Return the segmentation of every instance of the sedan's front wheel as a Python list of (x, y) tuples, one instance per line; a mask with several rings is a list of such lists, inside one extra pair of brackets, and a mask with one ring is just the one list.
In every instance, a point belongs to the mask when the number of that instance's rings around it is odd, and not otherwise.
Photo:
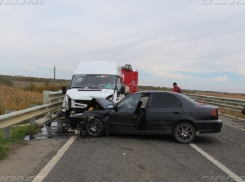
[(97, 118), (94, 118), (90, 120), (86, 123), (85, 127), (86, 133), (90, 136), (97, 137), (101, 136), (104, 132), (104, 125), (101, 120)]
[(196, 136), (196, 131), (195, 129), (191, 124), (187, 123), (181, 123), (177, 125), (174, 129), (174, 136), (176, 140), (180, 143), (185, 144), (191, 143), (195, 138)]

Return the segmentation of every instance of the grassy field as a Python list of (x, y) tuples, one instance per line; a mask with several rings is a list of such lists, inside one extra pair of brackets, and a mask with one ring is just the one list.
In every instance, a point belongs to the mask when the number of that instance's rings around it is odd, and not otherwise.
[(25, 89), (21, 88), (5, 86), (0, 86), (0, 114), (4, 114), (4, 111), (7, 110), (20, 110), (31, 107), (31, 105), (41, 105), (43, 101), (43, 93), (35, 91), (26, 91)]
[(232, 98), (237, 99), (241, 99), (245, 100), (245, 94), (240, 94), (228, 93), (224, 93), (208, 92), (195, 92), (195, 94), (201, 95), (205, 95), (219, 97)]
[(44, 82), (36, 82), (22, 81), (12, 81), (14, 85), (14, 87), (20, 87), (24, 88), (30, 86), (28, 85), (33, 84), (37, 86), (42, 86), (46, 83)]
[(56, 91), (61, 90), (62, 85), (66, 86), (68, 86), (64, 84), (58, 83), (54, 85), (51, 85), (47, 82), (33, 82), (25, 81), (15, 81), (9, 80), (5, 78), (3, 79), (2, 77), (0, 84), (0, 114), (4, 114), (5, 110), (20, 110), (24, 109), (29, 108), (33, 105), (41, 105), (43, 102), (43, 90)]
[(27, 87), (31, 84), (34, 84), (36, 86), (43, 86), (48, 84), (49, 85), (53, 85), (60, 86), (60, 90), (61, 89), (61, 85), (65, 85), (70, 83), (68, 82), (64, 83), (60, 84), (62, 83), (58, 83), (50, 82), (51, 83), (45, 82), (39, 82), (35, 81), (37, 82), (22, 81), (12, 81), (12, 82), (14, 86), (15, 87), (19, 87), (23, 88)]

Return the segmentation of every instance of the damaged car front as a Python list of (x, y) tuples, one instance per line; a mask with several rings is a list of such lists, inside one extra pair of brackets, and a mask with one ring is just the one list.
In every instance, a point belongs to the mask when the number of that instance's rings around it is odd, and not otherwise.
[(79, 126), (83, 132), (84, 130), (86, 133), (87, 134), (91, 136), (100, 136), (105, 133), (106, 133), (107, 129), (104, 124), (108, 119), (109, 115), (109, 113), (114, 107), (115, 102), (99, 98), (93, 98), (88, 104), (87, 111), (84, 111), (82, 115), (78, 117), (80, 122), (79, 125)]

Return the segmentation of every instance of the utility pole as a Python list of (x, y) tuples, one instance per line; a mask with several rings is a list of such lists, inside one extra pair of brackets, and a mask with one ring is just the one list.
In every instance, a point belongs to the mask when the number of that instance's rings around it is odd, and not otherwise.
[(55, 81), (56, 77), (55, 79), (56, 75), (55, 76), (56, 73), (55, 72), (56, 70), (54, 66), (54, 83), (55, 85)]

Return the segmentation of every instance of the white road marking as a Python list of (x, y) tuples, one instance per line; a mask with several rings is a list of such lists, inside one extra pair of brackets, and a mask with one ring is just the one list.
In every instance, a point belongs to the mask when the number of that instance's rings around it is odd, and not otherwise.
[(240, 128), (229, 124), (222, 122), (225, 124), (235, 128), (240, 129), (240, 130), (245, 131), (245, 129)]
[(65, 153), (70, 146), (76, 138), (76, 136), (72, 136), (65, 144), (57, 153), (49, 162), (40, 172), (33, 180), (32, 182), (42, 182), (44, 179), (49, 173), (55, 165)]
[(222, 170), (232, 178), (236, 181), (239, 182), (245, 182), (242, 178), (238, 176), (233, 172), (222, 164), (216, 160), (211, 156), (196, 145), (192, 143), (189, 145), (194, 148), (196, 150), (206, 158)]

